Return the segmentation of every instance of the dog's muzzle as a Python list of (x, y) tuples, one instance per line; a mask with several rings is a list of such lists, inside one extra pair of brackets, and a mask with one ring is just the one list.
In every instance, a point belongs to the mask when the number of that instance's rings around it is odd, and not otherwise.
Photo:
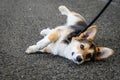
[(81, 62), (82, 60), (81, 56), (77, 56), (76, 59), (77, 62)]

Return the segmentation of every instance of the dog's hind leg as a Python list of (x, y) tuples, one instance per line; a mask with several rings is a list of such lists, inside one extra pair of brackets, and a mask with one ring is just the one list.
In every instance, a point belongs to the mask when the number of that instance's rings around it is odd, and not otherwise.
[(72, 12), (65, 6), (62, 5), (58, 7), (58, 8), (62, 15), (67, 15)]
[(35, 44), (36, 45), (29, 46), (25, 52), (29, 54), (29, 53), (33, 53), (43, 49), (44, 48), (50, 44), (50, 43), (54, 43), (56, 40), (57, 42), (57, 40), (59, 37), (60, 36), (58, 31), (54, 30), (56, 31), (51, 31), (50, 34), (49, 34)]
[(74, 12), (75, 11), (70, 11), (66, 6), (60, 5), (62, 6), (58, 6), (60, 7), (58, 8), (62, 15), (66, 15), (67, 17), (66, 24), (67, 26), (76, 25), (82, 25), (87, 26), (87, 24), (85, 18), (78, 13)]

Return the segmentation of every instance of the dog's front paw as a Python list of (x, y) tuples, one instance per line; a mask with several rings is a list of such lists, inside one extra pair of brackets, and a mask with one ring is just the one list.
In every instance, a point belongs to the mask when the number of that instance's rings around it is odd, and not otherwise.
[(48, 27), (47, 29), (43, 29), (40, 33), (40, 35), (45, 36), (50, 32), (50, 29)]
[(28, 54), (33, 53), (38, 51), (38, 47), (35, 45), (31, 45), (33, 46), (29, 46), (26, 50), (26, 51), (24, 52)]

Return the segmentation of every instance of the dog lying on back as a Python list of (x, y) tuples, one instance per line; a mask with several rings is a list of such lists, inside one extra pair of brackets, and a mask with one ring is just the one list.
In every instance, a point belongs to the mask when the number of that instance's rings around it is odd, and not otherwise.
[(89, 27), (86, 31), (82, 33), (78, 36), (76, 35), (79, 33), (85, 28), (87, 27), (87, 24), (85, 19), (79, 14), (75, 12), (71, 11), (66, 7), (65, 6), (61, 6), (58, 8), (62, 15), (66, 15), (67, 17), (66, 24), (61, 26), (55, 27), (57, 28), (52, 29), (46, 28), (48, 29), (43, 29), (40, 34), (45, 37), (39, 41), (34, 45), (28, 47), (26, 51), (26, 53), (31, 54), (29, 53), (34, 53), (39, 51), (61, 56), (73, 61), (73, 62), (78, 64), (82, 63), (86, 61), (95, 60), (101, 60), (110, 57), (115, 52), (111, 49), (106, 47), (97, 47), (93, 42), (97, 32), (97, 26), (94, 25), (94, 26)]

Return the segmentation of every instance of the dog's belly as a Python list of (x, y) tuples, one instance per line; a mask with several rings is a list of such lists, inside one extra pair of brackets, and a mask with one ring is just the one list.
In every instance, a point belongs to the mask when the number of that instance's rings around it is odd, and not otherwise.
[(52, 54), (57, 55), (64, 57), (65, 57), (65, 53), (64, 52), (67, 47), (67, 44), (65, 44), (61, 42), (56, 42), (58, 43), (53, 43), (48, 46), (52, 49), (51, 50)]

